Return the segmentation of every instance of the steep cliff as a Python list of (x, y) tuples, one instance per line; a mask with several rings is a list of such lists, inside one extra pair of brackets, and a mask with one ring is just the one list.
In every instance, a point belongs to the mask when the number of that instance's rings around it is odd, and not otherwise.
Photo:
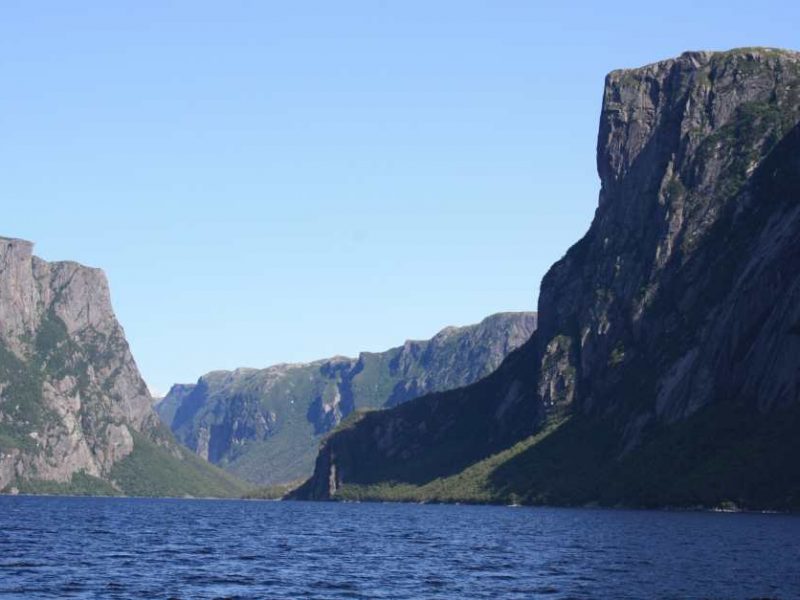
[[(798, 53), (767, 49), (741, 49), (728, 52), (693, 52), (638, 69), (614, 71), (606, 79), (598, 142), (599, 202), (590, 231), (546, 274), (541, 286), (538, 329), (528, 348), (529, 360), (500, 368), (497, 379), (528, 381), (520, 401), (531, 404), (528, 437), (498, 453), (490, 446), (468, 468), (456, 471), (434, 457), (453, 439), (446, 426), (435, 428), (398, 408), (330, 437), (323, 446), (314, 476), (299, 496), (570, 503), (712, 505), (728, 501), (751, 507), (800, 508), (800, 444), (795, 433), (800, 422), (800, 69)], [(417, 403), (449, 405), (453, 421), (476, 417), (462, 406), (491, 402), (475, 385), (442, 398), (420, 398)], [(425, 434), (404, 437), (399, 445), (385, 434), (401, 425), (407, 431), (425, 427)], [(423, 476), (403, 473), (402, 462), (426, 463)], [(492, 402), (503, 403), (502, 384)]]
[(448, 327), (427, 341), (408, 341), (402, 346), (379, 353), (361, 353), (357, 359), (338, 357), (306, 364), (278, 365), (264, 369), (241, 369), (208, 373), (194, 385), (176, 385), (157, 407), (158, 412), (180, 441), (199, 455), (253, 482), (271, 484), (287, 482), (306, 477), (311, 473), (320, 437), (356, 410), (368, 410), (397, 405), (423, 394), (459, 387), (478, 380), (492, 372), (510, 352), (529, 339), (536, 326), (536, 315), (532, 313), (500, 313), (486, 318), (480, 324), (464, 327)]
[[(591, 230), (547, 275), (542, 284), (540, 353), (544, 364), (565, 361), (561, 372), (543, 369), (539, 392), (544, 403), (576, 403), (576, 409), (585, 413), (634, 412), (638, 417), (625, 436), (632, 443), (649, 420), (679, 420), (716, 401), (753, 400), (764, 411), (797, 401), (797, 338), (789, 332), (798, 315), (797, 292), (797, 210), (795, 129), (800, 118), (800, 57), (794, 53), (765, 50), (745, 50), (722, 53), (691, 53), (638, 70), (612, 72), (607, 79), (600, 126), (598, 168), (602, 183), (600, 202)], [(624, 399), (633, 396), (636, 406), (627, 407)]]
[[(216, 494), (237, 493), (242, 489), (233, 480), (185, 453), (161, 426), (151, 406), (152, 401), (131, 354), (122, 329), (112, 311), (107, 281), (102, 271), (70, 262), (46, 262), (32, 255), (33, 244), (25, 241), (0, 237), (0, 491), (76, 491), (106, 493), (211, 493)], [(181, 471), (191, 481), (187, 486), (158, 485), (149, 471), (164, 466)]]

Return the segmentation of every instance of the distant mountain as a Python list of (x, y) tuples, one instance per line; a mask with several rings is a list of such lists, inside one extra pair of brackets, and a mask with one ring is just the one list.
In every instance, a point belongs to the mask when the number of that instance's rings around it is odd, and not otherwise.
[(72, 262), (46, 262), (32, 255), (32, 243), (18, 239), (0, 238), (0, 492), (95, 493), (111, 494), (224, 496), (241, 494), (245, 486), (184, 450), (161, 424), (151, 407), (152, 401), (131, 354), (122, 329), (114, 315), (104, 272)]
[(445, 328), (428, 341), (411, 341), (381, 353), (361, 353), (357, 359), (337, 357), (306, 364), (277, 365), (264, 369), (238, 369), (234, 371), (215, 371), (201, 377), (196, 385), (176, 384), (157, 407), (158, 413), (180, 441), (200, 456), (252, 482), (263, 484), (285, 483), (310, 476), (321, 437), (338, 425), (353, 412), (394, 406), (426, 393), (460, 387), (478, 380), (492, 372), (510, 352), (528, 340), (536, 327), (536, 313), (501, 313), (486, 318), (478, 325)]
[(598, 142), (599, 202), (591, 228), (543, 278), (539, 302), (539, 326), (533, 337), (488, 378), (460, 390), (425, 396), (391, 410), (363, 415), (325, 439), (313, 476), (294, 496), (299, 498), (367, 499), (657, 506), (739, 506), (749, 508), (800, 509), (800, 265), (800, 53), (748, 47), (727, 52), (693, 52), (637, 69), (614, 71), (606, 77)]

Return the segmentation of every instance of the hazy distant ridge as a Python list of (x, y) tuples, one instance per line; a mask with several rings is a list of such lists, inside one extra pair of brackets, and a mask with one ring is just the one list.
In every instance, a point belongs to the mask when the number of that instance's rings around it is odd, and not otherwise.
[(157, 407), (158, 412), (180, 441), (199, 455), (249, 480), (259, 483), (287, 482), (310, 475), (320, 438), (354, 411), (391, 407), (426, 393), (456, 388), (473, 382), (491, 373), (509, 353), (529, 339), (536, 326), (536, 313), (497, 313), (475, 325), (445, 328), (428, 341), (408, 341), (401, 346), (380, 353), (364, 352), (357, 358), (336, 357), (305, 364), (283, 364), (257, 370), (214, 371), (205, 375), (194, 385), (177, 384)]

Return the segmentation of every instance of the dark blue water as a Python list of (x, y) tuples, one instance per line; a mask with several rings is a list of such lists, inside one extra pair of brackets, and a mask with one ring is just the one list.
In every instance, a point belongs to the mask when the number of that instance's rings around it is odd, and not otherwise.
[(215, 501), (23, 497), (0, 497), (0, 598), (384, 598), (388, 599), (421, 598), (712, 598), (800, 598), (800, 516), (687, 513), (600, 510), (373, 504), (333, 504)]

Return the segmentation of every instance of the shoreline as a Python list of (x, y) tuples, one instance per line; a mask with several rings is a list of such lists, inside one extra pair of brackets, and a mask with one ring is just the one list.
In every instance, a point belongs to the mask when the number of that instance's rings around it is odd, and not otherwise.
[(57, 494), (14, 494), (0, 491), (0, 498), (51, 498), (133, 500), (201, 501), (279, 502), (317, 504), (371, 504), (457, 506), (511, 508), (533, 509), (537, 508), (552, 509), (621, 511), (654, 512), (735, 514), (768, 515), (800, 516), (800, 510), (791, 510), (728, 508), (695, 506), (691, 507), (669, 506), (659, 507), (625, 506), (620, 505), (608, 506), (595, 504), (577, 505), (533, 504), (509, 504), (485, 502), (429, 502), (374, 500), (306, 500), (233, 497), (153, 496)]

